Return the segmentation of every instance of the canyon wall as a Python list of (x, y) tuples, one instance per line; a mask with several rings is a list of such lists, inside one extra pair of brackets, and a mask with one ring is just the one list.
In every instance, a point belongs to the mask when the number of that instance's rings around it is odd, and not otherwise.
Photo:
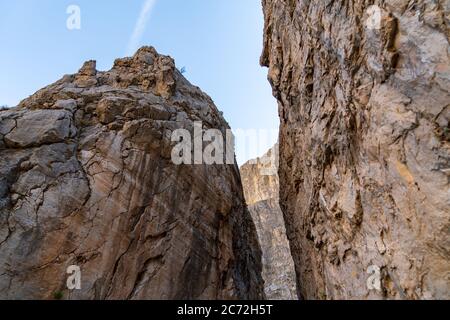
[(252, 160), (246, 163), (240, 168), (244, 190), (244, 194), (248, 207), (256, 226), (259, 241), (262, 250), (263, 276), (265, 283), (265, 294), (268, 299), (283, 300), (297, 300), (297, 295), (296, 282), (294, 266), (286, 233), (283, 216), (279, 203), (278, 155), (278, 145), (277, 145), (260, 158)]
[(365, 0), (263, 0), (265, 18), (264, 43), (261, 63), (269, 68), (269, 79), (278, 102), (281, 122), (280, 141), (280, 198), (286, 221), (287, 232), (293, 254), (301, 297), (308, 299), (441, 299), (450, 298), (450, 150), (449, 146), (450, 90), (449, 28), (450, 2), (446, 0), (424, 0), (420, 1), (398, 0), (373, 1)]
[[(254, 225), (246, 208), (237, 165), (175, 165), (171, 160), (173, 130), (181, 128), (192, 131), (194, 121), (202, 121), (204, 127), (224, 131), (229, 127), (210, 98), (183, 77), (170, 57), (159, 55), (153, 48), (143, 47), (131, 58), (117, 59), (109, 72), (97, 72), (94, 61), (86, 62), (77, 74), (66, 76), (23, 101), (17, 108), (0, 111), (0, 299), (264, 299), (260, 251)], [(82, 283), (78, 290), (68, 290), (66, 283), (73, 270), (70, 266), (79, 267)]]

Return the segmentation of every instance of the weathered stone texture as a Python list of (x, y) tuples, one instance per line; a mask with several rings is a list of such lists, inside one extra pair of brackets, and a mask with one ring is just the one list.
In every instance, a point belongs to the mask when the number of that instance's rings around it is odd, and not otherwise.
[[(246, 208), (237, 165), (174, 165), (171, 160), (171, 133), (178, 128), (192, 129), (194, 121), (203, 121), (205, 128), (228, 129), (227, 124), (209, 97), (188, 82), (177, 70), (171, 58), (157, 54), (153, 48), (143, 47), (131, 58), (117, 59), (110, 71), (97, 73), (94, 60), (87, 62), (77, 74), (67, 76), (26, 99), (16, 108), (0, 111), (0, 299), (50, 299), (61, 296), (65, 299), (255, 299), (264, 298), (259, 247), (253, 222)], [(82, 290), (68, 291), (66, 287), (66, 268), (74, 264), (81, 268)]]
[(279, 203), (279, 181), (277, 172), (278, 168), (278, 146), (275, 146), (260, 158), (252, 160), (244, 164), (240, 169), (243, 183), (245, 198), (250, 212), (255, 223), (262, 252), (263, 273), (262, 273), (265, 283), (265, 291), (267, 299), (286, 300), (293, 300), (297, 299), (297, 292), (294, 266), (286, 233), (283, 215)]
[[(449, 26), (450, 2), (446, 0), (397, 0), (375, 1), (351, 0), (263, 0), (265, 19), (265, 39), (261, 63), (269, 68), (269, 79), (278, 102), (281, 121), (280, 146), (280, 195), (298, 278), (302, 298), (321, 299), (366, 298), (415, 299), (450, 298), (450, 150), (449, 146), (450, 90)], [(381, 267), (382, 291), (369, 290), (367, 284), (367, 270), (372, 266)]]

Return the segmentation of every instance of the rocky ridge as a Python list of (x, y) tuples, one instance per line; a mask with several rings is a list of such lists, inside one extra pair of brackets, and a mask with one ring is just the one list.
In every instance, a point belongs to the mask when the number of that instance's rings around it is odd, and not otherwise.
[[(143, 47), (132, 58), (117, 59), (110, 71), (98, 72), (94, 61), (86, 62), (77, 74), (66, 76), (21, 102), (17, 108), (0, 111), (0, 299), (259, 299), (264, 298), (259, 247), (253, 222), (246, 208), (237, 165), (174, 165), (171, 160), (171, 133), (178, 128), (192, 129), (194, 121), (202, 121), (205, 128), (228, 129), (227, 124), (209, 97), (183, 77), (170, 57), (159, 55), (152, 47)], [(67, 270), (73, 264), (81, 269), (81, 289), (71, 291), (66, 288)]]

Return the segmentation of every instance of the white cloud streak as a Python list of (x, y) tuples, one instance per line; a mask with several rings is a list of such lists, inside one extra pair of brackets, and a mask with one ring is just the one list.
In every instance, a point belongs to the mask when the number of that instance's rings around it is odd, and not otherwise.
[(132, 56), (138, 48), (147, 24), (154, 7), (156, 3), (156, 0), (145, 0), (138, 19), (135, 26), (134, 30), (129, 40), (129, 41), (126, 53), (127, 56)]

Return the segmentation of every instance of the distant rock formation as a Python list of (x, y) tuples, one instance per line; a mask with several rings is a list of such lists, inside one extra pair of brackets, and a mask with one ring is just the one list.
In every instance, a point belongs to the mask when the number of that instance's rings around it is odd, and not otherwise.
[(249, 210), (255, 223), (262, 251), (263, 273), (262, 273), (265, 283), (265, 292), (268, 299), (281, 300), (297, 300), (297, 294), (294, 265), (291, 254), (284, 223), (283, 214), (279, 205), (279, 181), (277, 171), (278, 158), (277, 155), (278, 146), (276, 146), (260, 158), (248, 162), (241, 167), (241, 173), (245, 198), (247, 202)]
[[(77, 74), (66, 76), (23, 101), (19, 107), (0, 111), (0, 299), (264, 299), (259, 246), (254, 225), (246, 208), (237, 165), (174, 165), (171, 160), (171, 133), (178, 128), (192, 129), (194, 121), (202, 121), (205, 127), (226, 130), (228, 126), (210, 98), (198, 88), (193, 86), (178, 72), (172, 59), (158, 54), (153, 48), (143, 47), (131, 58), (117, 59), (109, 72), (97, 72), (94, 61), (87, 62)], [(81, 289), (71, 291), (67, 289), (67, 267), (78, 266), (81, 272)]]
[(298, 286), (302, 297), (308, 299), (450, 299), (450, 130), (450, 69), (449, 42), (450, 2), (445, 0), (323, 1), (295, 0), (263, 0), (265, 19), (265, 39), (261, 63), (269, 68), (269, 79), (273, 87), (274, 96), (278, 99), (281, 122), (280, 143), (280, 197), (297, 272)]

